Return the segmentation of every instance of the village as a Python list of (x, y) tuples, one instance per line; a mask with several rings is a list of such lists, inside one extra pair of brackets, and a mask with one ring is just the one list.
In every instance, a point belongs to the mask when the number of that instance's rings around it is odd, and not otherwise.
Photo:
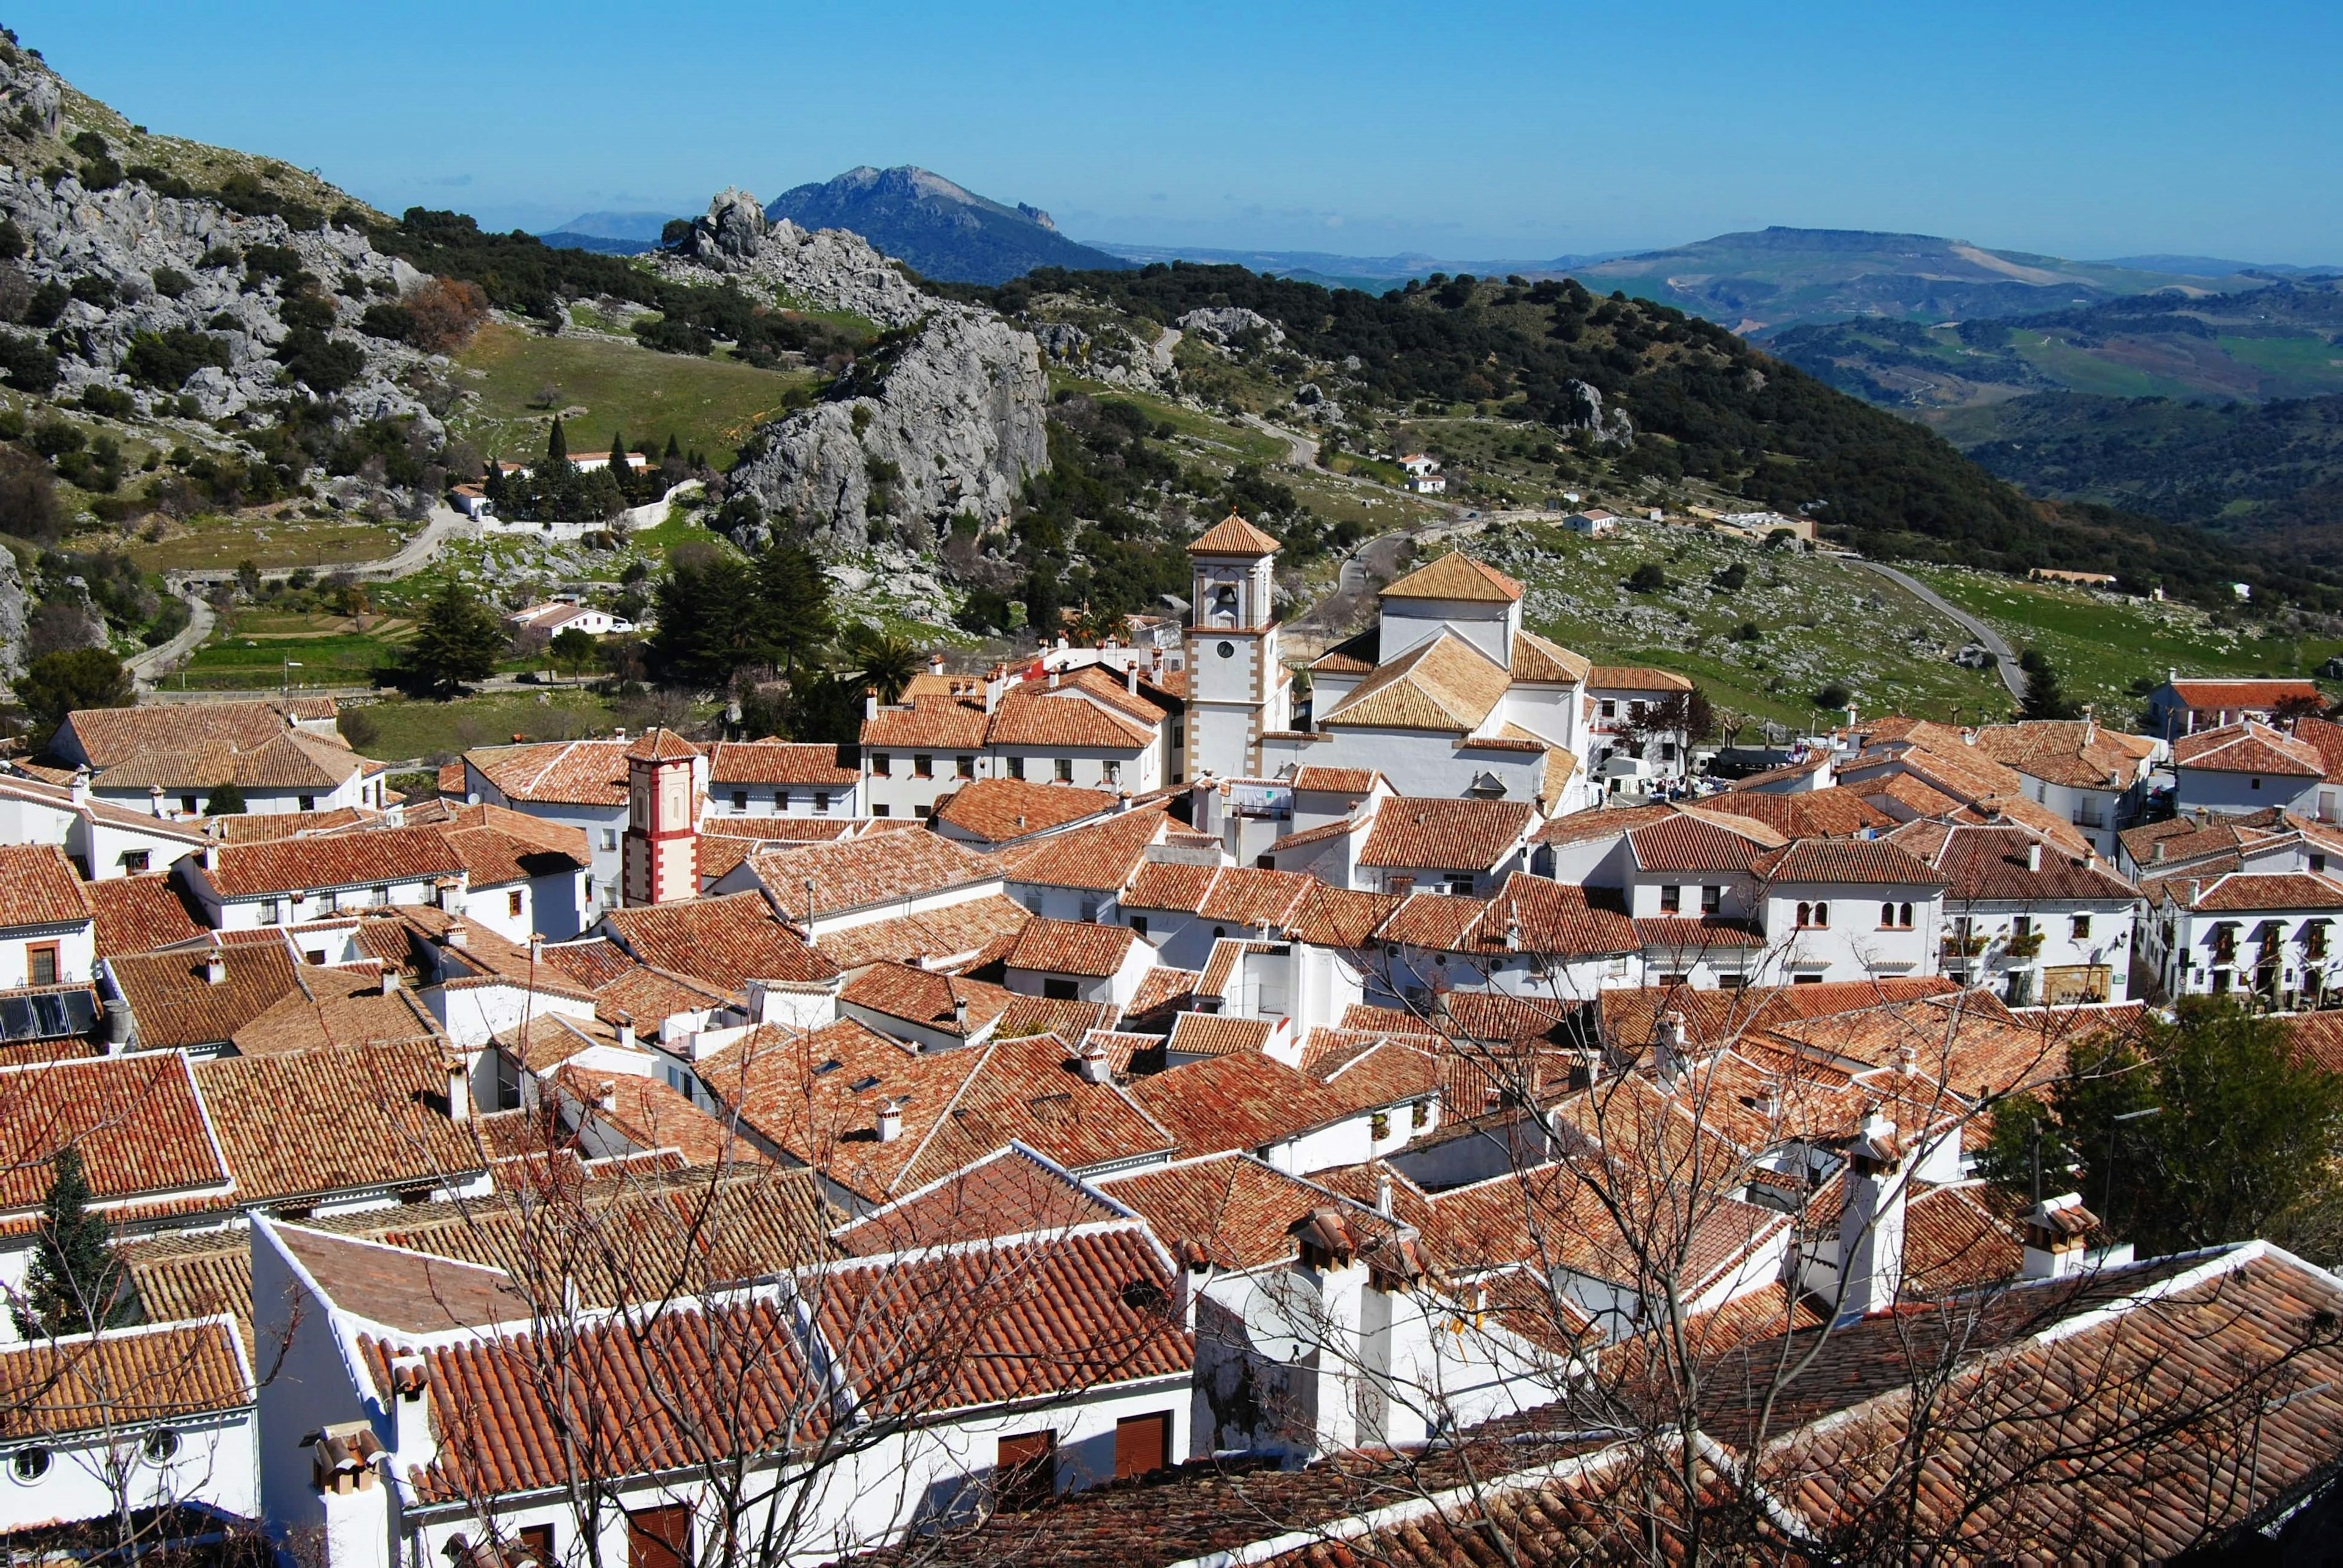
[[(42, 758), (0, 765), (1, 1382), (33, 1392), (1, 1432), (0, 1532), (136, 1516), (309, 1543), (319, 1568), (616, 1562), (679, 1568), (719, 1533), (777, 1563), (1447, 1561), (1471, 1509), (1546, 1509), (1605, 1540), (1664, 1483), (1732, 1473), (1765, 1502), (1734, 1529), (1792, 1553), (1849, 1538), (1903, 1495), (1919, 1386), (1959, 1407), (1957, 1441), (1922, 1456), (1946, 1491), (1992, 1482), (2011, 1549), (2117, 1527), (2184, 1538), (2323, 1520), (2343, 1403), (2343, 1282), (2265, 1239), (2153, 1258), (2110, 1236), (2055, 1161), (2017, 1198), (1982, 1166), (1996, 1114), (2187, 998), (2227, 998), (2343, 1065), (2343, 729), (2311, 681), (2170, 677), (2135, 729), (2096, 718), (1964, 726), (1861, 711), (1780, 746), (1723, 749), (1697, 739), (1683, 676), (1594, 660), (1524, 628), (1520, 584), (1459, 549), (1384, 583), (1373, 625), (1306, 661), (1287, 658), (1273, 596), (1277, 540), (1235, 514), (1194, 538), (1189, 618), (964, 673), (938, 658), (891, 701), (868, 696), (858, 748), (641, 733), (475, 748), (405, 796), (340, 737), (327, 696), (75, 711)], [(2158, 1487), (2058, 1471), (2051, 1429), (2083, 1426), (2119, 1451), (2153, 1383)], [(627, 631), (604, 612), (549, 602), (516, 617), (546, 630)], [(2237, 1497), (2220, 1441), (2249, 1409), (2257, 1480)], [(1958, 1342), (1913, 1356), (1915, 1324)], [(224, 779), (244, 812), (204, 814)], [(1762, 540), (1771, 513), (1721, 519)]]

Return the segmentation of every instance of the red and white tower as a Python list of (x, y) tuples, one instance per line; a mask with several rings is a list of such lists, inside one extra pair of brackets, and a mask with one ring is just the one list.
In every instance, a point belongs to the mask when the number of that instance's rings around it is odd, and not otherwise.
[(646, 732), (628, 751), (629, 815), (623, 843), (621, 893), (624, 905), (637, 907), (692, 899), (699, 893), (699, 812), (701, 793), (698, 771), (705, 760), (699, 749), (670, 731), (657, 728)]

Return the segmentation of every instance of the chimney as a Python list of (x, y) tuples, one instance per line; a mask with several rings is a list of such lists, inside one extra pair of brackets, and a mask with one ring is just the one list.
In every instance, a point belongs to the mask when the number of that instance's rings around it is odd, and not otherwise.
[(218, 869), (218, 845), (217, 840), (206, 838), (202, 852), (202, 866), (206, 872), (215, 871)]
[(1394, 1181), (1388, 1170), (1379, 1170), (1377, 1173), (1374, 1204), (1377, 1213), (1390, 1218), (1393, 1213)]
[(132, 1032), (132, 1017), (126, 1000), (117, 993), (110, 993), (104, 996), (105, 1040), (106, 1053), (110, 1055), (126, 1048), (130, 1043)]
[(603, 1080), (598, 1086), (594, 1104), (598, 1111), (608, 1114), (615, 1114), (618, 1104), (617, 1087), (615, 1080)]
[(1124, 673), (1126, 692), (1136, 696), (1139, 684), (1139, 671), (1136, 660), (1125, 665)]
[(616, 1017), (615, 1024), (617, 1042), (621, 1049), (633, 1049), (636, 1044), (635, 1030), (630, 1014), (621, 1010)]
[(954, 1030), (964, 1039), (968, 1031), (968, 1003), (964, 996), (953, 994)]
[(929, 672), (933, 676), (941, 677), (944, 673), (944, 658), (940, 651), (930, 653), (928, 662)]
[(1972, 726), (1965, 726), (1961, 732), (1964, 744), (1972, 747), (1976, 744), (1977, 734), (1976, 729)]
[(160, 785), (152, 785), (149, 791), (151, 815), (157, 819), (166, 819), (167, 815), (164, 804), (164, 793)]
[(1903, 1174), (1904, 1152), (1894, 1125), (1874, 1106), (1866, 1109), (1862, 1124), (1848, 1148), (1839, 1237), (1839, 1322), (1853, 1321), (1893, 1305), (1900, 1292), (1908, 1184)]
[(2038, 873), (2042, 868), (2042, 845), (2038, 839), (2029, 840), (2027, 850), (2027, 864), (2029, 872)]
[(387, 963), (381, 968), (378, 978), (378, 994), (387, 997), (396, 995), (399, 989), (399, 970)]
[(2162, 862), (2166, 858), (2167, 844), (2160, 839), (2153, 844), (2151, 853), (2151, 861), (2156, 862)]
[(86, 805), (89, 797), (90, 775), (88, 768), (85, 765), (75, 767), (70, 787), (70, 799), (75, 806)]
[(446, 945), (464, 950), (468, 947), (469, 938), (468, 928), (459, 920), (450, 923), (445, 933)]
[(2086, 1256), (2086, 1238), (2097, 1222), (2096, 1216), (2084, 1208), (2078, 1193), (2070, 1192), (2038, 1201), (2026, 1216), (2023, 1228), (2023, 1257), (2020, 1278), (2029, 1280), (2060, 1279), (2079, 1271)]
[(450, 1120), (458, 1122), (469, 1121), (472, 1110), (469, 1080), (465, 1062), (460, 1056), (451, 1056), (443, 1062)]
[(619, 727), (613, 729), (613, 739), (623, 741), (628, 739), (625, 728)]
[(1085, 1041), (1079, 1054), (1076, 1070), (1084, 1081), (1093, 1084), (1105, 1084), (1111, 1082), (1112, 1075), (1108, 1053), (1103, 1045), (1093, 1038)]
[(1655, 1024), (1655, 1069), (1661, 1088), (1664, 1091), (1673, 1091), (1684, 1067), (1684, 1017), (1680, 1011), (1669, 1010), (1659, 1015)]
[(206, 978), (208, 984), (216, 986), (226, 983), (227, 976), (223, 952), (216, 946), (207, 954), (206, 960)]
[(1061, 683), (1061, 671), (1053, 668), (1049, 672), (1048, 688), (1053, 690), (1058, 689)]
[(876, 1115), (875, 1132), (877, 1141), (881, 1143), (890, 1143), (900, 1139), (902, 1132), (902, 1108), (897, 1101), (888, 1100), (879, 1105)]
[(544, 960), (544, 950), (546, 939), (542, 932), (531, 932), (529, 939), (529, 957), (532, 966), (541, 966)]
[(2192, 910), (2200, 902), (2202, 891), (2202, 883), (2200, 879), (2190, 879), (2188, 884), (2188, 905)]

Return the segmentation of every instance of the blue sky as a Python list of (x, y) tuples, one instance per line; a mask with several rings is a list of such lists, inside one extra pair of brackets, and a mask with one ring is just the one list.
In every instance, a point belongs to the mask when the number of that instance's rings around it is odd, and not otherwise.
[(19, 0), (7, 19), (73, 81), (149, 127), (285, 157), (394, 212), (413, 203), (468, 209), (495, 226), (547, 227), (587, 209), (699, 210), (715, 188), (739, 183), (763, 196), (860, 164), (921, 164), (996, 199), (1045, 206), (1078, 238), (1507, 259), (1661, 245), (1769, 224), (1918, 231), (2076, 257), (2172, 251), (2283, 262), (2343, 264), (2343, 7), (2330, 4), (1885, 4), (1202, 5), (666, 4), (117, 4), (111, 0)]

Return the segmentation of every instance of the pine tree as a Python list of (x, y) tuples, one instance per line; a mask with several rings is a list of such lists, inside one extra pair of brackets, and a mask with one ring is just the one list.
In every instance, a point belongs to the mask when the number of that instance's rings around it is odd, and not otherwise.
[(679, 461), (682, 457), (676, 436), (671, 431), (664, 448), (663, 460), (669, 461)]
[(20, 1335), (28, 1338), (94, 1332), (126, 1322), (136, 1305), (122, 1293), (123, 1267), (110, 1249), (111, 1230), (103, 1218), (87, 1211), (92, 1194), (78, 1149), (70, 1146), (59, 1151), (53, 1161), (54, 1176), (45, 1199), (22, 1302), (11, 1304), (11, 1313)]
[(548, 465), (559, 465), (568, 462), (568, 450), (563, 425), (559, 416), (556, 415), (551, 424), (545, 457)]
[(2059, 720), (2075, 719), (2077, 710), (2063, 695), (2056, 670), (2046, 656), (2037, 649), (2029, 648), (2023, 652), (2019, 663), (2026, 679), (2020, 718), (2028, 720), (2048, 719)]
[(828, 600), (828, 579), (815, 558), (800, 547), (774, 542), (758, 556), (755, 570), (761, 638), (768, 659), (793, 675), (800, 663), (814, 666), (832, 630)]
[(614, 472), (623, 475), (628, 471), (626, 445), (622, 431), (614, 431), (609, 447), (609, 461)]
[(484, 679), (493, 672), (498, 657), (503, 652), (508, 639), (497, 618), (463, 586), (451, 582), (428, 602), (407, 651), (407, 668), (428, 695), (451, 696), (466, 683)]

